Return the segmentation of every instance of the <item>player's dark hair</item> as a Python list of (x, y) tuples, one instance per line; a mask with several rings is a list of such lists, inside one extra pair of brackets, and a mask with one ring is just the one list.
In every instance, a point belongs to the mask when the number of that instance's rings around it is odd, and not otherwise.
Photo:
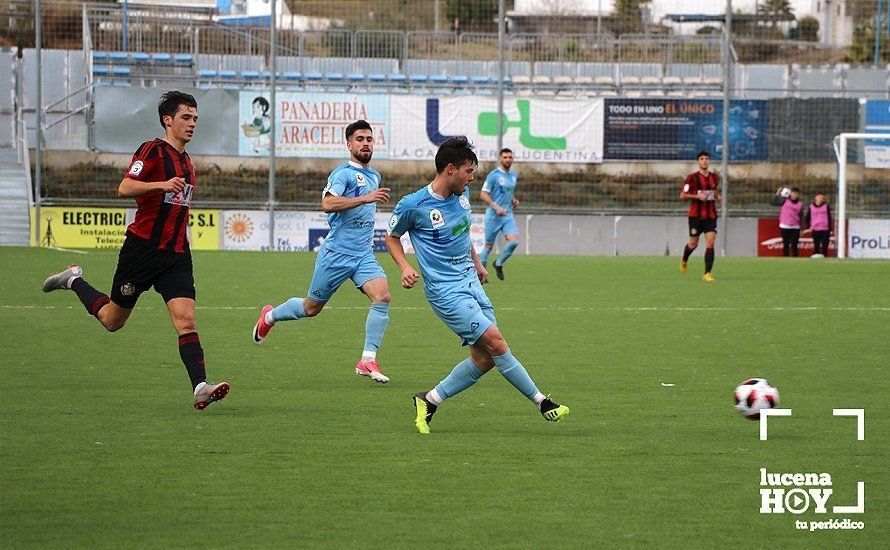
[(709, 152), (702, 150), (704, 151), (701, 151), (697, 154), (696, 159), (698, 159), (704, 156), (705, 157), (710, 158), (710, 156)]
[(160, 99), (158, 107), (159, 120), (162, 127), (166, 130), (163, 118), (166, 116), (174, 117), (181, 105), (185, 105), (197, 109), (197, 101), (192, 95), (178, 91), (170, 91), (163, 94)]
[(513, 152), (511, 149), (507, 148), (504, 148), (499, 151), (499, 156), (504, 154), (507, 153), (513, 154)]
[(798, 187), (793, 187), (789, 190), (791, 190), (791, 192), (795, 192), (800, 193), (800, 188)]
[(263, 97), (259, 96), (252, 101), (252, 105), (260, 104), (264, 116), (268, 113), (270, 106), (269, 102)]
[(446, 167), (450, 164), (456, 167), (462, 166), (468, 162), (478, 166), (478, 160), (468, 139), (464, 136), (457, 136), (450, 138), (441, 144), (435, 156), (435, 164), (437, 173), (442, 173)]
[(359, 130), (366, 130), (373, 131), (372, 127), (367, 121), (363, 120), (358, 120), (346, 126), (345, 133), (345, 137), (348, 141), (354, 133)]

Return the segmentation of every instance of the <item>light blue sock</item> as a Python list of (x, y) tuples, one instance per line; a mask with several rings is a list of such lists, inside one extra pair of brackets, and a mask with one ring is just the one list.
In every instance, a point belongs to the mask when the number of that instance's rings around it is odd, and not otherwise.
[(363, 355), (368, 355), (373, 359), (380, 345), (389, 322), (389, 303), (385, 302), (375, 302), (371, 304), (367, 317), (366, 324), (366, 334), (363, 351)]
[(498, 356), (491, 356), (500, 373), (515, 387), (529, 399), (534, 399), (535, 396), (540, 393), (524, 367), (512, 354), (509, 349), (504, 355)]
[(455, 366), (451, 373), (435, 387), (435, 391), (442, 400), (452, 397), (471, 386), (479, 380), (484, 373), (476, 367), (471, 358), (468, 358)]
[(502, 252), (500, 254), (498, 258), (495, 262), (495, 265), (502, 266), (511, 256), (517, 247), (520, 241), (516, 240), (514, 241), (507, 241)]
[(284, 303), (273, 309), (271, 313), (274, 322), (294, 320), (307, 317), (304, 307), (304, 298), (291, 298)]
[(482, 251), (479, 255), (479, 259), (483, 266), (487, 266), (487, 263), (489, 255), (491, 251), (492, 250), (487, 247), (483, 247)]

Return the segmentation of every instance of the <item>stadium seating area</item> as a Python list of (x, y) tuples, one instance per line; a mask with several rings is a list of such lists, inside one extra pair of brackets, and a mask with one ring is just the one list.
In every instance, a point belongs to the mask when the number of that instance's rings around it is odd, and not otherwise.
[[(722, 95), (724, 77), (716, 64), (600, 63), (577, 63), (512, 61), (507, 63), (506, 90), (512, 94), (570, 97), (718, 97)], [(497, 66), (495, 62), (467, 61), (281, 57), (277, 77), (281, 88), (291, 91), (328, 91), (491, 94), (497, 89)], [(152, 53), (97, 52), (92, 52), (91, 77), (97, 86), (153, 86), (161, 82), (186, 82), (200, 88), (259, 89), (266, 87), (271, 76), (262, 57)], [(821, 66), (745, 65), (736, 65), (733, 76), (735, 88), (748, 98), (832, 96), (890, 96), (890, 71), (882, 67), (860, 67), (844, 65)]]

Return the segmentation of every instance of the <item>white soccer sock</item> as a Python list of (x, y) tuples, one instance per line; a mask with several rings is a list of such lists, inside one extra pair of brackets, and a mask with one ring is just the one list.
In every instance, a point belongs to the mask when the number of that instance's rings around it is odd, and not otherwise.
[(375, 361), (376, 359), (376, 352), (367, 350), (362, 351), (362, 361)]
[(443, 400), (442, 398), (438, 393), (435, 388), (426, 393), (425, 399), (432, 404), (437, 406), (441, 404)]
[(272, 316), (272, 310), (269, 310), (264, 316), (264, 320), (266, 324), (271, 325), (269, 326), (274, 325), (274, 320)]
[(195, 395), (207, 385), (206, 382), (200, 382), (195, 388), (194, 393)]
[(74, 280), (81, 277), (78, 275), (76, 275), (69, 278), (66, 283), (67, 288), (70, 290)]
[(532, 399), (539, 409), (541, 408), (541, 404), (546, 398), (546, 396), (540, 392), (537, 392), (532, 398)]

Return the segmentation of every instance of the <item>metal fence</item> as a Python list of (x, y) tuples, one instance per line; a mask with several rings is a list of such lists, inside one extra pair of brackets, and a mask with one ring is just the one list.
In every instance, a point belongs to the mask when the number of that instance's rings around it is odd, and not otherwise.
[[(633, 14), (598, 18), (568, 13), (547, 16), (547, 32), (515, 14), (501, 50), (489, 2), (380, 1), (354, 2), (332, 0), (325, 2), (289, 2), (291, 14), (277, 31), (278, 91), (290, 98), (321, 97), (344, 93), (363, 99), (384, 95), (441, 100), (470, 97), (493, 102), (501, 90), (496, 77), (499, 58), (503, 57), (509, 81), (502, 86), (508, 108), (513, 109), (523, 101), (599, 102), (605, 110), (618, 101), (679, 105), (694, 100), (716, 110), (716, 121), (701, 125), (713, 153), (724, 146), (720, 132), (733, 124), (730, 111), (736, 106), (747, 113), (770, 112), (769, 120), (734, 130), (768, 137), (771, 152), (738, 159), (729, 165), (729, 215), (769, 215), (769, 197), (778, 185), (799, 186), (807, 197), (834, 189), (835, 179), (831, 138), (839, 132), (860, 130), (864, 113), (860, 98), (890, 98), (890, 46), (877, 44), (877, 54), (884, 64), (865, 66), (862, 40), (841, 48), (791, 36), (792, 24), (739, 25), (732, 39), (727, 66), (721, 24), (711, 33), (676, 34)], [(88, 149), (112, 153), (94, 139), (100, 87), (184, 87), (268, 97), (272, 48), (270, 28), (223, 25), (208, 12), (131, 5), (125, 21), (120, 5), (49, 2), (44, 21), (49, 45), (84, 51), (83, 79), (89, 82), (87, 109), (47, 133), (50, 150), (63, 127), (70, 138), (81, 130), (67, 125), (81, 119)], [(688, 157), (667, 158), (645, 151), (663, 149), (656, 119), (637, 131), (641, 149), (606, 152), (605, 163), (553, 164), (528, 158), (516, 164), (522, 175), (519, 195), (527, 212), (683, 214), (684, 205), (677, 200), (678, 181), (695, 166)], [(331, 161), (279, 157), (273, 176), (285, 182), (270, 196), (266, 188), (269, 172), (261, 157), (224, 162), (196, 155), (201, 181), (198, 205), (313, 207)], [(40, 169), (44, 177), (43, 199), (51, 202), (112, 203), (122, 165), (101, 154), (93, 160), (68, 164), (51, 159)], [(850, 185), (872, 190), (858, 211), (865, 216), (890, 214), (890, 189), (882, 172), (861, 166), (861, 152), (856, 150)], [(385, 176), (397, 195), (408, 191), (429, 175), (429, 166), (388, 161)], [(57, 91), (51, 79), (44, 106), (76, 90), (70, 85)], [(239, 151), (220, 146), (203, 154), (241, 159)], [(505, 145), (518, 147), (516, 130), (496, 130)], [(605, 132), (616, 131), (628, 122), (605, 114)], [(753, 138), (732, 134), (729, 143), (744, 148)], [(389, 115), (403, 125), (415, 123), (405, 111)], [(237, 132), (240, 120), (215, 135)], [(878, 20), (861, 17), (865, 31)], [(486, 159), (480, 171), (491, 169), (494, 163)], [(72, 111), (81, 107), (79, 102), (66, 101)], [(723, 115), (723, 98), (732, 99)]]

